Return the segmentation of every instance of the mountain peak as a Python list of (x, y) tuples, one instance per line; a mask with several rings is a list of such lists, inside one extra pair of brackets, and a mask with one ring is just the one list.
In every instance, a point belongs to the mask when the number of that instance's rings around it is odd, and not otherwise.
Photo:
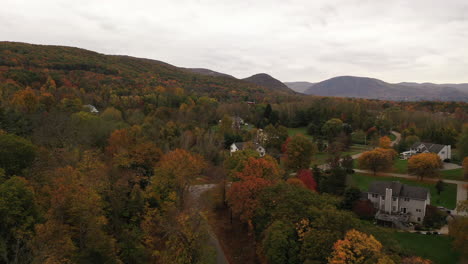
[(243, 79), (242, 80), (262, 86), (272, 90), (280, 91), (293, 92), (288, 86), (268, 74), (264, 73), (259, 73)]

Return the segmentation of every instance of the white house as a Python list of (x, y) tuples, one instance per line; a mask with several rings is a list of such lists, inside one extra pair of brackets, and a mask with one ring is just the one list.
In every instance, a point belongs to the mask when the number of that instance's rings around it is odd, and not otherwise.
[(377, 210), (376, 219), (391, 222), (411, 222), (422, 223), (426, 210), (426, 206), (430, 204), (430, 191), (426, 188), (407, 185), (399, 182), (375, 181), (370, 185), (367, 197), (372, 203), (375, 209)]
[(265, 156), (266, 152), (264, 147), (257, 143), (251, 142), (234, 142), (230, 147), (230, 152), (231, 154), (237, 151), (247, 149), (253, 149), (257, 151), (261, 157)]
[(93, 113), (99, 113), (99, 112), (95, 106), (89, 104), (87, 105), (83, 105), (83, 109), (84, 108), (90, 112)]
[(416, 153), (414, 154), (423, 153), (434, 153), (438, 155), (442, 161), (449, 160), (451, 159), (451, 146), (449, 145), (443, 145), (430, 143), (418, 142), (416, 143), (415, 143), (411, 146), (410, 151)]

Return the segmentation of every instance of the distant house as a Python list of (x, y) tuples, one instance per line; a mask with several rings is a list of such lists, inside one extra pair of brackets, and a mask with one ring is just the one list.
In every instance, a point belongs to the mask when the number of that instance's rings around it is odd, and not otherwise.
[(260, 156), (261, 157), (265, 156), (266, 152), (265, 148), (259, 144), (254, 142), (234, 142), (230, 147), (230, 152), (231, 154), (237, 151), (247, 149), (252, 149), (258, 152)]
[(244, 121), (241, 117), (237, 116), (235, 117), (233, 117), (232, 128), (235, 129), (241, 129), (241, 126), (244, 125), (245, 122)]
[(399, 182), (379, 181), (374, 181), (370, 186), (366, 196), (372, 203), (375, 209), (377, 209), (376, 219), (378, 220), (390, 222), (397, 224), (412, 222), (418, 223), (422, 223), (426, 212), (426, 206), (430, 204), (430, 191), (426, 188), (407, 185)]
[(438, 155), (442, 161), (451, 159), (451, 146), (449, 145), (434, 144), (432, 143), (417, 142), (412, 145), (409, 152), (413, 153), (412, 155), (418, 154), (421, 153), (434, 153)]
[[(232, 123), (231, 127), (234, 129), (241, 129), (243, 125), (247, 126), (248, 125), (241, 117), (237, 116), (233, 116), (232, 119)], [(221, 120), (217, 121), (220, 123), (223, 121)]]
[(95, 106), (88, 104), (89, 105), (84, 105), (83, 108), (84, 108), (90, 112), (93, 113), (99, 113), (99, 112)]

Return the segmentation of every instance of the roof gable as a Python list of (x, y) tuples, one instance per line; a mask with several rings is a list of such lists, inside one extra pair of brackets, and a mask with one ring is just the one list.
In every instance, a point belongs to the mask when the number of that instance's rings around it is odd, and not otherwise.
[(423, 187), (412, 186), (398, 182), (378, 181), (373, 181), (369, 187), (369, 193), (376, 193), (385, 196), (385, 191), (387, 188), (392, 189), (392, 196), (401, 197), (407, 197), (415, 199), (424, 200), (427, 198), (428, 193), (428, 189)]
[(423, 153), (426, 149), (429, 152), (438, 154), (445, 146), (445, 145), (429, 143), (419, 142), (417, 142), (413, 144), (411, 148), (412, 149), (422, 148), (421, 150)]

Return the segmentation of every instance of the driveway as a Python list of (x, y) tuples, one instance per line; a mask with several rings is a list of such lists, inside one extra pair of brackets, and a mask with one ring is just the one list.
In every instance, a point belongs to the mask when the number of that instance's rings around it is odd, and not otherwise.
[(440, 170), (448, 170), (459, 169), (463, 167), (457, 164), (444, 162), (443, 164), (443, 168)]
[(396, 138), (395, 140), (391, 142), (391, 146), (393, 146), (399, 143), (401, 139), (401, 134), (395, 131), (391, 131), (391, 132)]

